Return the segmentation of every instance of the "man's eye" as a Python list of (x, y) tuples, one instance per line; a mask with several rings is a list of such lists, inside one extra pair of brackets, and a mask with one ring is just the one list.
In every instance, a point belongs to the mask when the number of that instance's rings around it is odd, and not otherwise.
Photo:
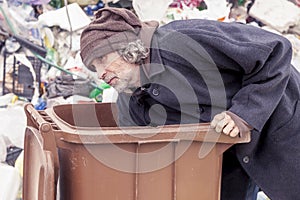
[(90, 70), (94, 72), (96, 72), (96, 67), (93, 65), (91, 65), (87, 68)]
[(102, 64), (105, 62), (106, 58), (103, 56), (101, 57), (99, 57), (98, 60), (99, 63)]

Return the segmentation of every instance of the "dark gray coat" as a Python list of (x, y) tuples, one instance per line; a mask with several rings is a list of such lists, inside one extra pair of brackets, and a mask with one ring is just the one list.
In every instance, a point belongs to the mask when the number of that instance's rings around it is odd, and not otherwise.
[(283, 37), (252, 26), (238, 23), (226, 23), (204, 20), (186, 20), (182, 21), (175, 21), (159, 28), (153, 36), (151, 54), (151, 64), (141, 66), (141, 74), (143, 85), (131, 97), (120, 93), (118, 101), (121, 125), (153, 125), (182, 123), (209, 122), (214, 115), (224, 110), (229, 110), (243, 119), (253, 128), (250, 143), (235, 145), (237, 155), (244, 169), (263, 191), (273, 200), (291, 200), (300, 199), (300, 105), (299, 101), (300, 93), (300, 75), (291, 64), (292, 51), (290, 42)]

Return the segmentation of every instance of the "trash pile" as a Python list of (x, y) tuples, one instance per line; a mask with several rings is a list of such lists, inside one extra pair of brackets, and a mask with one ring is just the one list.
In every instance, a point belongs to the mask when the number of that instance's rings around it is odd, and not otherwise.
[[(284, 36), (292, 43), (293, 51), (293, 58), (292, 63), (300, 72), (300, 0), (294, 0), (164, 0), (102, 0), (14, 0), (0, 0), (0, 83), (0, 108), (5, 109), (29, 102), (38, 110), (43, 110), (58, 104), (93, 102), (114, 102), (117, 98), (117, 92), (104, 82), (100, 81), (95, 73), (88, 70), (81, 60), (79, 53), (80, 35), (83, 28), (92, 21), (94, 12), (106, 6), (127, 8), (135, 11), (141, 20), (157, 20), (162, 25), (174, 20), (199, 18), (227, 22), (238, 22), (261, 28)], [(16, 153), (20, 151), (1, 137), (0, 142), (7, 147), (6, 151), (1, 148), (1, 162), (5, 162), (9, 150)]]
[(163, 23), (167, 23), (173, 20), (198, 18), (228, 22), (238, 22), (258, 27), (284, 36), (291, 42), (293, 49), (293, 55), (292, 64), (300, 71), (300, 0), (278, 0), (274, 1), (270, 0), (229, 0), (225, 1), (221, 0), (211, 0), (207, 1), (203, 0), (175, 0), (169, 5), (164, 18), (160, 21)]
[[(59, 6), (51, 2), (14, 2), (8, 1), (1, 4), (1, 34), (3, 37), (3, 43), (1, 53), (3, 62), (2, 87), (2, 94), (14, 93), (19, 99), (34, 104), (37, 110), (41, 110), (54, 104), (59, 103), (75, 103), (79, 101), (103, 101), (103, 90), (110, 86), (96, 79), (96, 75), (85, 68), (82, 63), (79, 54), (79, 42), (81, 30), (92, 20), (78, 3), (72, 3), (60, 8), (56, 8), (50, 5)], [(76, 101), (73, 97), (76, 96)]]

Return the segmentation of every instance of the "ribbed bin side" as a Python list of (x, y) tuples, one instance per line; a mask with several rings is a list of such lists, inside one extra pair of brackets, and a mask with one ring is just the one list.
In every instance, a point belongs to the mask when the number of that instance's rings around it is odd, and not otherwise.
[[(98, 199), (113, 200), (111, 199), (134, 200), (207, 200), (219, 200), (221, 167), (222, 155), (220, 155), (213, 149), (205, 158), (200, 159), (198, 155), (202, 142), (197, 142), (181, 141), (179, 142), (169, 142), (147, 143), (141, 144), (135, 143), (113, 144), (78, 144), (66, 143), (59, 148), (60, 166), (60, 193), (64, 200)], [(132, 153), (132, 155), (122, 159), (119, 155), (114, 154), (116, 147), (120, 148), (125, 151)], [(133, 173), (137, 171), (141, 173)], [(107, 166), (112, 163), (112, 166)]]
[[(186, 151), (176, 162), (176, 195), (178, 200), (182, 200), (186, 199), (193, 200), (218, 200), (220, 193), (220, 186), (222, 163), (222, 155), (218, 151), (218, 146), (215, 146), (210, 152), (210, 153), (203, 158), (200, 159), (199, 156), (200, 148), (203, 143), (194, 141), (189, 147)], [(181, 145), (184, 146), (182, 143), (181, 141)]]

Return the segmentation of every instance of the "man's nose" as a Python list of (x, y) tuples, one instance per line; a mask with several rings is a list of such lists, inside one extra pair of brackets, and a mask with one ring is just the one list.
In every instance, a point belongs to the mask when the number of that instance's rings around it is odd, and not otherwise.
[(106, 73), (104, 69), (99, 75), (98, 77), (103, 80), (105, 77), (105, 75)]
[(105, 73), (105, 69), (101, 67), (96, 68), (97, 70), (97, 75), (99, 79), (101, 79)]

